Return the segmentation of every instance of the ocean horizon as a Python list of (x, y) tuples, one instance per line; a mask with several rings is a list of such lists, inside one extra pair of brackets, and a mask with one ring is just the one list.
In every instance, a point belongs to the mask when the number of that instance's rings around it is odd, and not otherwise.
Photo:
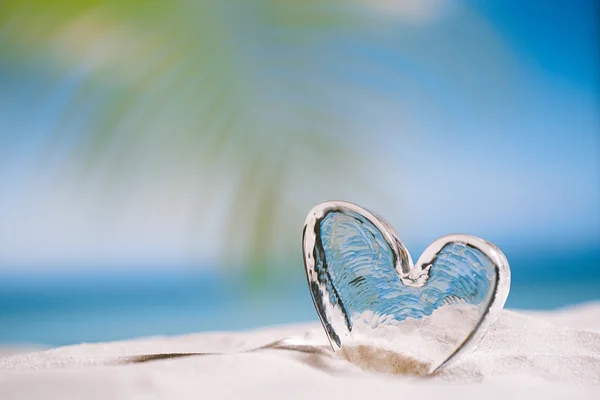
[[(275, 270), (257, 284), (249, 284), (244, 271), (221, 268), (159, 267), (155, 265), (147, 267), (96, 269), (92, 272), (11, 272), (0, 273), (0, 345), (31, 344), (53, 346), (127, 339), (146, 336), (175, 335), (206, 331), (246, 330), (266, 326), (298, 322), (318, 321), (309, 293), (302, 267)], [(567, 252), (537, 257), (533, 254), (511, 254), (512, 284), (506, 307), (514, 309), (548, 310), (600, 300), (600, 250), (575, 252)]]

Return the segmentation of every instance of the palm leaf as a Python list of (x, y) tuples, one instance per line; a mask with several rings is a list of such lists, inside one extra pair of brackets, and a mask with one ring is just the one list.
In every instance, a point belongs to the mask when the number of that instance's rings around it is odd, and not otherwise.
[[(271, 244), (284, 237), (284, 253), (296, 248), (303, 214), (315, 201), (325, 200), (345, 185), (365, 185), (367, 191), (373, 189), (364, 173), (368, 161), (353, 148), (351, 139), (363, 133), (352, 115), (365, 103), (381, 95), (345, 69), (371, 67), (362, 54), (342, 44), (356, 37), (377, 47), (372, 31), (379, 22), (364, 16), (357, 4), (338, 1), (187, 1), (109, 2), (92, 0), (16, 1), (0, 2), (0, 57), (26, 63), (50, 59), (60, 80), (79, 72), (83, 76), (76, 92), (64, 109), (63, 117), (48, 136), (47, 155), (52, 153), (53, 144), (62, 140), (75, 116), (88, 118), (72, 155), (82, 166), (79, 177), (83, 182), (92, 176), (101, 183), (101, 193), (110, 193), (115, 186), (137, 179), (133, 166), (151, 159), (170, 160), (197, 172), (198, 213), (190, 222), (190, 237), (215, 199), (211, 194), (222, 190), (223, 184), (212, 178), (224, 169), (236, 171), (237, 183), (230, 207), (226, 245), (237, 261), (250, 259), (253, 266), (266, 266), (274, 251)], [(321, 186), (331, 184), (329, 193), (304, 195), (299, 203), (288, 206), (285, 197), (290, 174), (300, 172)], [(289, 228), (273, 224), (291, 214), (299, 223)]]

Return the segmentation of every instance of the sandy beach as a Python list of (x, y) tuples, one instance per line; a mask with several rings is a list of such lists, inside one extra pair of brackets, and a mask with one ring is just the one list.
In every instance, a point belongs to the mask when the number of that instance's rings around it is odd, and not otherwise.
[(321, 327), (318, 323), (273, 327), (247, 332), (215, 332), (172, 337), (155, 337), (108, 343), (83, 344), (33, 352), (22, 349), (4, 349), (0, 356), (20, 351), (0, 358), (0, 399), (165, 399), (244, 398), (276, 399), (291, 398), (398, 398), (409, 396), (421, 398), (470, 399), (558, 398), (597, 399), (600, 392), (600, 302), (549, 312), (520, 312), (505, 310), (476, 351), (437, 375), (423, 378), (368, 373), (335, 356), (328, 346)]

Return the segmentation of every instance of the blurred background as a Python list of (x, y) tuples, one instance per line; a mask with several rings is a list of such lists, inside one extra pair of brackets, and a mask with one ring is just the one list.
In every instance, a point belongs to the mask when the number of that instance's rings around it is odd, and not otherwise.
[(513, 284), (507, 307), (544, 310), (600, 299), (600, 106), (599, 3), (591, 0), (467, 1), (437, 0), (198, 0), (194, 1), (4, 0), (0, 2), (0, 343), (56, 345), (213, 330), (249, 329), (261, 326), (317, 319), (306, 285), (301, 252), (301, 231), (308, 209), (322, 201), (342, 198), (380, 213), (394, 225), (416, 259), (429, 242), (447, 233), (458, 232), (482, 236), (502, 248), (512, 265)]

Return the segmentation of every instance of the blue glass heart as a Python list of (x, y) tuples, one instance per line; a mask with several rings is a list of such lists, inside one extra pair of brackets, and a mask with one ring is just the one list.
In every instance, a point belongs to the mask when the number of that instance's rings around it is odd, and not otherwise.
[(334, 351), (354, 363), (366, 369), (400, 373), (426, 374), (434, 372), (456, 360), (474, 347), (498, 316), (507, 298), (510, 284), (510, 270), (506, 258), (498, 248), (483, 239), (459, 234), (445, 236), (432, 243), (414, 265), (408, 252), (391, 226), (383, 219), (354, 204), (336, 201), (319, 204), (310, 211), (305, 224), (303, 238), (304, 261), (311, 293), (317, 311)]

